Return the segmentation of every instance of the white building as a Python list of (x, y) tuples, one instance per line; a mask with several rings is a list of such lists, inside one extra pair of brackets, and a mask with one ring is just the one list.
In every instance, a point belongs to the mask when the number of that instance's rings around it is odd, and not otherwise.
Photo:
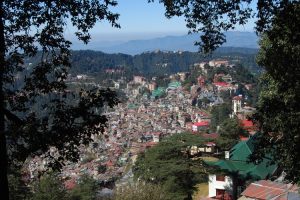
[(154, 132), (156, 133), (152, 133), (153, 141), (154, 142), (159, 142), (161, 138), (161, 133), (159, 132)]
[(145, 84), (146, 82), (146, 81), (145, 77), (139, 76), (134, 76), (133, 78), (133, 82), (139, 84)]
[(237, 96), (233, 97), (233, 114), (235, 114), (235, 115), (239, 112), (241, 111), (242, 107), (242, 95)]
[(209, 62), (209, 66), (215, 67), (219, 67), (223, 65), (225, 66), (225, 67), (229, 65), (229, 61), (225, 60), (212, 60), (210, 61)]
[(229, 189), (232, 188), (232, 180), (229, 176), (217, 175), (213, 174), (215, 175), (209, 175), (209, 197), (215, 197), (220, 195), (224, 195), (225, 191), (230, 193)]
[(118, 82), (114, 82), (114, 87), (115, 89), (119, 89), (120, 87), (120, 83)]

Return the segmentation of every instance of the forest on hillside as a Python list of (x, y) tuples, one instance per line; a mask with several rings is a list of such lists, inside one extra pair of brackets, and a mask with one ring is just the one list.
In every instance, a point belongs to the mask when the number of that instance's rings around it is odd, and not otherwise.
[[(133, 56), (119, 53), (117, 54), (108, 54), (98, 51), (87, 50), (73, 51), (71, 57), (72, 67), (70, 71), (71, 74), (86, 74), (96, 76), (100, 76), (106, 69), (119, 69), (125, 72), (121, 75), (130, 76), (139, 74), (147, 77), (158, 76), (185, 71), (189, 71), (192, 64), (219, 58), (223, 59), (227, 59), (235, 63), (241, 63), (253, 73), (259, 73), (260, 69), (255, 61), (257, 51), (256, 49), (238, 48), (228, 47), (226, 48), (222, 48), (210, 55), (205, 55), (195, 52), (178, 52), (164, 51), (146, 52)], [(27, 59), (27, 63), (36, 63), (41, 60), (39, 58), (40, 54), (37, 54), (37, 56), (31, 59)]]

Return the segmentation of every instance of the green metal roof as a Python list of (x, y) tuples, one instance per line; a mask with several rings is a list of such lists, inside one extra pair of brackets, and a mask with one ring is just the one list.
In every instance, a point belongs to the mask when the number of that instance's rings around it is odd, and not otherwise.
[(163, 95), (164, 93), (165, 95), (165, 88), (163, 87), (158, 87), (157, 89), (152, 91), (152, 95), (150, 96), (155, 97), (159, 97)]
[(253, 150), (254, 146), (253, 143), (253, 139), (250, 139), (246, 141), (242, 141), (235, 145), (230, 151), (230, 160), (241, 161), (247, 162), (248, 158), (252, 153), (254, 149)]
[(270, 165), (269, 162), (270, 160), (265, 158), (263, 161), (258, 164), (252, 163), (254, 162), (249, 162), (248, 158), (252, 153), (254, 149), (254, 145), (253, 144), (254, 138), (250, 138), (249, 140), (240, 142), (233, 147), (230, 152), (230, 156), (229, 160), (220, 160), (216, 162), (212, 163), (212, 162), (208, 163), (207, 161), (207, 164), (219, 167), (221, 169), (227, 171), (231, 173), (237, 173), (241, 176), (245, 178), (249, 178), (250, 177), (256, 179), (264, 179), (270, 175), (274, 173), (277, 168), (277, 164)]
[(264, 179), (273, 174), (277, 168), (277, 165), (268, 165), (268, 161), (266, 160), (258, 164), (253, 163), (249, 163), (242, 161), (222, 160), (219, 161), (214, 163), (213, 165), (218, 167), (223, 170), (227, 171), (231, 173), (237, 173), (241, 176), (245, 178), (252, 177), (250, 178), (259, 179)]
[(173, 82), (172, 82), (168, 84), (168, 87), (171, 88), (176, 88), (181, 87), (181, 83), (177, 81)]
[(135, 104), (131, 103), (129, 103), (127, 107), (129, 109), (137, 109), (139, 107)]

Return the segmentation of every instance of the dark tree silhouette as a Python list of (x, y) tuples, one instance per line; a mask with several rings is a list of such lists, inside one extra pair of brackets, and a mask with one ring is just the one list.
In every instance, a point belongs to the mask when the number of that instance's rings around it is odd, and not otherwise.
[[(231, 1), (223, 0), (158, 0), (166, 6), (166, 17), (180, 16), (184, 16), (188, 27), (191, 32), (202, 32), (201, 39), (197, 44), (201, 45), (201, 51), (208, 52), (215, 49), (226, 41), (223, 31), (234, 29), (237, 24), (245, 24), (249, 18), (256, 16), (256, 31), (262, 38), (260, 45), (260, 52), (258, 58), (258, 64), (266, 70), (266, 73), (262, 80), (262, 90), (257, 107), (257, 114), (253, 117), (260, 129), (261, 133), (256, 137), (257, 145), (252, 159), (258, 161), (266, 155), (273, 154), (274, 158), (287, 173), (287, 178), (292, 181), (300, 182), (300, 161), (299, 157), (300, 147), (299, 113), (300, 91), (299, 85), (300, 75), (299, 68), (300, 70), (300, 37), (299, 22), (300, 4), (299, 0), (257, 0), (257, 11), (252, 11), (251, 6), (252, 0), (235, 0)], [(149, 0), (150, 3), (155, 0)]]
[[(113, 106), (117, 101), (116, 94), (108, 90), (93, 89), (86, 91), (82, 90), (78, 93), (68, 91), (65, 83), (70, 65), (69, 59), (71, 42), (65, 39), (64, 32), (68, 24), (77, 28), (76, 37), (86, 43), (91, 39), (88, 31), (100, 20), (106, 20), (114, 27), (119, 27), (117, 20), (119, 15), (111, 12), (110, 8), (117, 5), (116, 1), (110, 0), (99, 1), (95, 0), (80, 0), (76, 1), (70, 0), (59, 1), (47, 0), (20, 0), (16, 1), (6, 0), (0, 0), (0, 111), (0, 189), (1, 199), (9, 199), (7, 175), (7, 166), (22, 161), (28, 156), (45, 154), (52, 166), (58, 168), (62, 165), (64, 160), (78, 160), (79, 145), (90, 143), (91, 134), (102, 132), (107, 119), (99, 113), (100, 108), (106, 106)], [(41, 49), (40, 62), (35, 65), (28, 65), (25, 58), (36, 56)], [(49, 147), (55, 147), (59, 154), (54, 156), (49, 153)], [(41, 104), (35, 109), (37, 103)]]
[(265, 155), (272, 154), (274, 159), (287, 174), (286, 178), (294, 182), (300, 182), (300, 111), (299, 103), (300, 101), (300, 29), (299, 25), (300, 21), (300, 2), (285, 7), (277, 14), (272, 23), (272, 28), (265, 32), (260, 42), (261, 48), (258, 57), (258, 63), (266, 68), (266, 72), (262, 79), (262, 91), (257, 106), (257, 112), (254, 118), (260, 126), (261, 133), (258, 138), (254, 154), (252, 159), (263, 158)]

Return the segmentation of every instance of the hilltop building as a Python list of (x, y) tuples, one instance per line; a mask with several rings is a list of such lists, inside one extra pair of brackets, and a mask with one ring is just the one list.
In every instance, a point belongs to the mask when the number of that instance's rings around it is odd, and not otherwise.
[(222, 65), (226, 67), (229, 66), (229, 61), (227, 60), (213, 60), (209, 61), (209, 66), (214, 67), (221, 67)]
[(157, 88), (157, 84), (154, 82), (152, 82), (148, 84), (148, 89), (151, 91), (155, 90)]
[(233, 97), (232, 102), (233, 108), (232, 108), (234, 116), (235, 115), (237, 115), (240, 111), (241, 113), (242, 107), (242, 99), (243, 101), (242, 95), (237, 96)]
[(133, 82), (139, 84), (145, 84), (146, 82), (146, 78), (142, 76), (134, 76), (133, 78)]

